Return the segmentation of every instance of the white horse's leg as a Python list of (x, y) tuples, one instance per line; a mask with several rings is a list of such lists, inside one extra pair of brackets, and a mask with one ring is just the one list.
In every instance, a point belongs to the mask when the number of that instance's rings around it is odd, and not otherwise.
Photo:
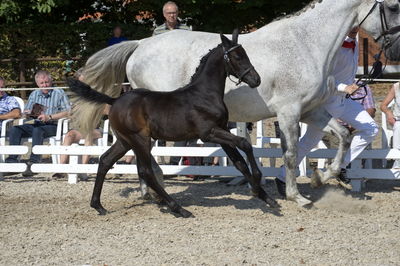
[[(325, 172), (324, 172), (316, 168), (311, 178), (311, 186), (316, 187), (326, 183), (329, 178), (333, 177), (338, 175), (340, 171), (340, 166), (343, 161), (345, 155), (350, 146), (350, 142), (351, 140), (349, 131), (344, 127), (334, 118), (322, 108), (319, 109), (302, 117), (302, 121), (306, 122), (310, 127), (318, 128), (324, 132), (329, 133), (334, 133), (339, 139), (339, 144), (338, 151), (333, 161), (327, 168)], [(300, 147), (302, 143), (307, 141), (304, 137), (307, 137), (307, 134), (300, 140)]]
[(278, 114), (278, 118), (281, 132), (282, 134), (281, 139), (283, 154), (283, 159), (285, 164), (286, 172), (286, 198), (293, 201), (297, 202), (300, 206), (304, 206), (313, 202), (305, 198), (299, 193), (298, 188), (296, 182), (296, 176), (295, 171), (297, 164), (297, 154), (298, 132), (298, 124), (299, 120), (295, 116), (296, 113), (292, 110), (286, 110), (286, 112), (282, 114)]

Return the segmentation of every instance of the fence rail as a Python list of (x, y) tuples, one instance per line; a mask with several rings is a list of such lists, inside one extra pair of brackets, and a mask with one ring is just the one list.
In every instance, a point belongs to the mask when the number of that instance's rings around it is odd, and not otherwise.
[[(86, 154), (96, 156), (103, 154), (110, 147), (94, 146), (59, 146), (37, 145), (32, 148), (32, 152), (38, 154), (56, 155), (67, 154), (71, 156), (69, 164), (32, 164), (32, 171), (40, 173), (69, 173), (69, 183), (77, 183), (76, 173), (97, 173), (98, 164), (78, 164), (78, 156)], [(361, 191), (363, 180), (368, 179), (396, 179), (400, 180), (400, 169), (362, 169), (361, 164), (361, 159), (379, 159), (384, 160), (400, 158), (400, 151), (396, 149), (373, 149), (369, 150), (364, 150), (356, 160), (352, 162), (351, 167), (348, 171), (348, 176), (352, 181), (354, 191)], [(241, 176), (240, 172), (236, 170), (233, 166), (188, 166), (160, 165), (165, 175), (201, 175), (210, 176), (214, 175), (225, 176)], [(211, 156), (222, 157), (226, 156), (225, 152), (219, 147), (153, 147), (152, 152), (153, 156), (180, 156), (209, 157)], [(272, 148), (254, 148), (254, 153), (257, 158), (278, 158), (282, 156), (282, 149)], [(330, 159), (335, 157), (336, 149), (315, 149), (308, 154), (307, 158), (324, 159)], [(136, 165), (116, 165), (110, 171), (110, 173), (119, 174), (137, 174)], [(0, 150), (0, 154), (26, 154), (29, 148), (25, 146), (3, 146)], [(13, 171), (24, 171), (26, 167), (24, 163), (14, 164), (0, 163), (0, 172)], [(274, 177), (280, 174), (281, 169), (273, 167), (260, 167), (264, 177)], [(132, 151), (128, 151), (127, 155), (133, 155)], [(311, 174), (311, 170), (307, 170), (307, 174)]]

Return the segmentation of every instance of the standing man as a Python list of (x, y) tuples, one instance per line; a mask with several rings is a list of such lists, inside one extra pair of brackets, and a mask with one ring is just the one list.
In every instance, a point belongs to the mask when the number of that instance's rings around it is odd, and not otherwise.
[[(12, 127), (10, 132), (9, 145), (21, 145), (21, 139), (27, 137), (32, 137), (32, 146), (37, 145), (42, 145), (45, 137), (46, 138), (56, 135), (57, 125), (57, 120), (61, 118), (67, 117), (70, 107), (70, 101), (62, 89), (49, 89), (52, 85), (52, 78), (49, 72), (41, 70), (35, 74), (35, 80), (38, 87), (43, 89), (33, 91), (30, 95), (24, 111), (28, 115), (38, 106), (43, 109), (37, 116), (32, 124), (27, 124)], [(21, 175), (26, 176), (30, 176), (34, 175), (30, 168), (33, 163), (39, 163), (41, 160), (41, 155), (31, 154), (28, 162), (27, 163), (27, 170)], [(18, 155), (11, 155), (6, 159), (6, 163), (14, 163), (18, 162)]]
[(115, 26), (113, 30), (113, 37), (108, 40), (108, 46), (113, 46), (111, 45), (117, 44), (121, 42), (129, 40), (127, 38), (122, 36), (122, 30), (120, 26)]
[(10, 119), (16, 119), (21, 117), (21, 110), (19, 105), (17, 101), (14, 97), (8, 95), (5, 91), (1, 90), (2, 87), (3, 89), (5, 85), (5, 81), (4, 78), (0, 77), (0, 131), (1, 131), (2, 125), (3, 120)]
[[(379, 127), (370, 115), (359, 102), (354, 101), (345, 95), (352, 95), (360, 88), (354, 82), (358, 66), (358, 43), (356, 39), (360, 27), (355, 27), (349, 33), (337, 54), (334, 67), (332, 73), (335, 77), (337, 90), (334, 95), (329, 98), (324, 105), (329, 114), (333, 117), (342, 121), (350, 125), (356, 130), (350, 146), (341, 165), (341, 171), (337, 179), (341, 185), (347, 188), (351, 188), (350, 181), (346, 175), (346, 166), (360, 154), (372, 141), (377, 134)], [(299, 164), (308, 152), (317, 145), (325, 133), (315, 127), (309, 126), (305, 134), (300, 140), (298, 146), (297, 163)], [(285, 173), (281, 176), (275, 179), (279, 194), (285, 197)]]
[[(172, 30), (191, 30), (190, 27), (180, 22), (179, 18), (178, 20), (179, 11), (178, 7), (175, 2), (169, 1), (164, 4), (163, 9), (163, 15), (165, 19), (165, 23), (155, 28), (153, 32), (153, 36), (169, 32)], [(188, 146), (188, 145), (192, 146), (196, 145), (197, 140), (192, 140), (188, 141), (183, 141), (175, 142), (174, 145), (176, 147)], [(170, 164), (176, 165), (180, 162), (180, 157), (174, 156), (170, 158)], [(165, 140), (158, 140), (159, 146), (165, 146)]]
[(155, 28), (153, 32), (153, 36), (168, 32), (172, 30), (178, 29), (183, 30), (190, 30), (192, 29), (188, 26), (180, 22), (179, 18), (178, 20), (179, 11), (178, 7), (175, 2), (169, 1), (164, 4), (163, 9), (163, 15), (165, 19), (165, 23)]

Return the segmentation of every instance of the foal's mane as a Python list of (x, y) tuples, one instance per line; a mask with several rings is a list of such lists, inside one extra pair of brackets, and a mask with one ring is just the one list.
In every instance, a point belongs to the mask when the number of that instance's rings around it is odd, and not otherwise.
[(313, 9), (317, 3), (320, 3), (324, 0), (314, 0), (311, 2), (302, 9), (296, 12), (286, 15), (280, 16), (273, 20), (274, 21), (276, 21), (292, 17), (298, 16), (304, 13), (310, 9)]
[(210, 55), (214, 53), (216, 50), (222, 46), (222, 44), (219, 44), (218, 46), (210, 50), (209, 51), (207, 54), (202, 57), (198, 66), (195, 71), (195, 72), (192, 76), (190, 80), (190, 83), (192, 83), (200, 74), (204, 68), (208, 59), (209, 59)]

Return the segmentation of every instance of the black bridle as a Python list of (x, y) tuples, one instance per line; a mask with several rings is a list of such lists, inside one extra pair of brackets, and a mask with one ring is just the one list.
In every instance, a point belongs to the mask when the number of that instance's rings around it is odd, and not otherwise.
[[(241, 73), (239, 74), (236, 72), (231, 63), (231, 61), (229, 57), (229, 53), (238, 48), (242, 46), (239, 44), (236, 45), (227, 50), (224, 49), (226, 48), (222, 46), (223, 50), (223, 54), (225, 65), (226, 72), (229, 79), (237, 86), (241, 83), (243, 79), (250, 71), (254, 69), (254, 66), (250, 65), (252, 66), (250, 67)], [(239, 79), (238, 80), (237, 82), (236, 82), (230, 78), (231, 74), (232, 75)]]
[[(364, 18), (359, 24), (360, 27), (364, 22), (372, 13), (379, 5), (380, 20), (381, 24), (381, 33), (378, 37), (374, 39), (377, 43), (383, 36), (383, 40), (381, 48), (378, 54), (377, 60), (379, 60), (383, 51), (385, 51), (391, 47), (395, 42), (399, 40), (400, 35), (392, 42), (389, 37), (390, 36), (400, 32), (400, 25), (389, 28), (384, 7), (384, 0), (376, 0), (373, 6)], [(373, 66), (367, 75), (361, 77), (357, 80), (356, 84), (358, 84), (359, 88), (364, 88), (365, 94), (361, 97), (353, 98), (350, 94), (346, 95), (346, 99), (350, 97), (353, 100), (360, 100), (364, 99), (367, 95), (367, 85), (375, 80), (371, 76), (374, 71), (374, 67)], [(381, 71), (381, 74), (386, 67), (387, 63), (387, 59), (386, 58), (384, 66)]]

